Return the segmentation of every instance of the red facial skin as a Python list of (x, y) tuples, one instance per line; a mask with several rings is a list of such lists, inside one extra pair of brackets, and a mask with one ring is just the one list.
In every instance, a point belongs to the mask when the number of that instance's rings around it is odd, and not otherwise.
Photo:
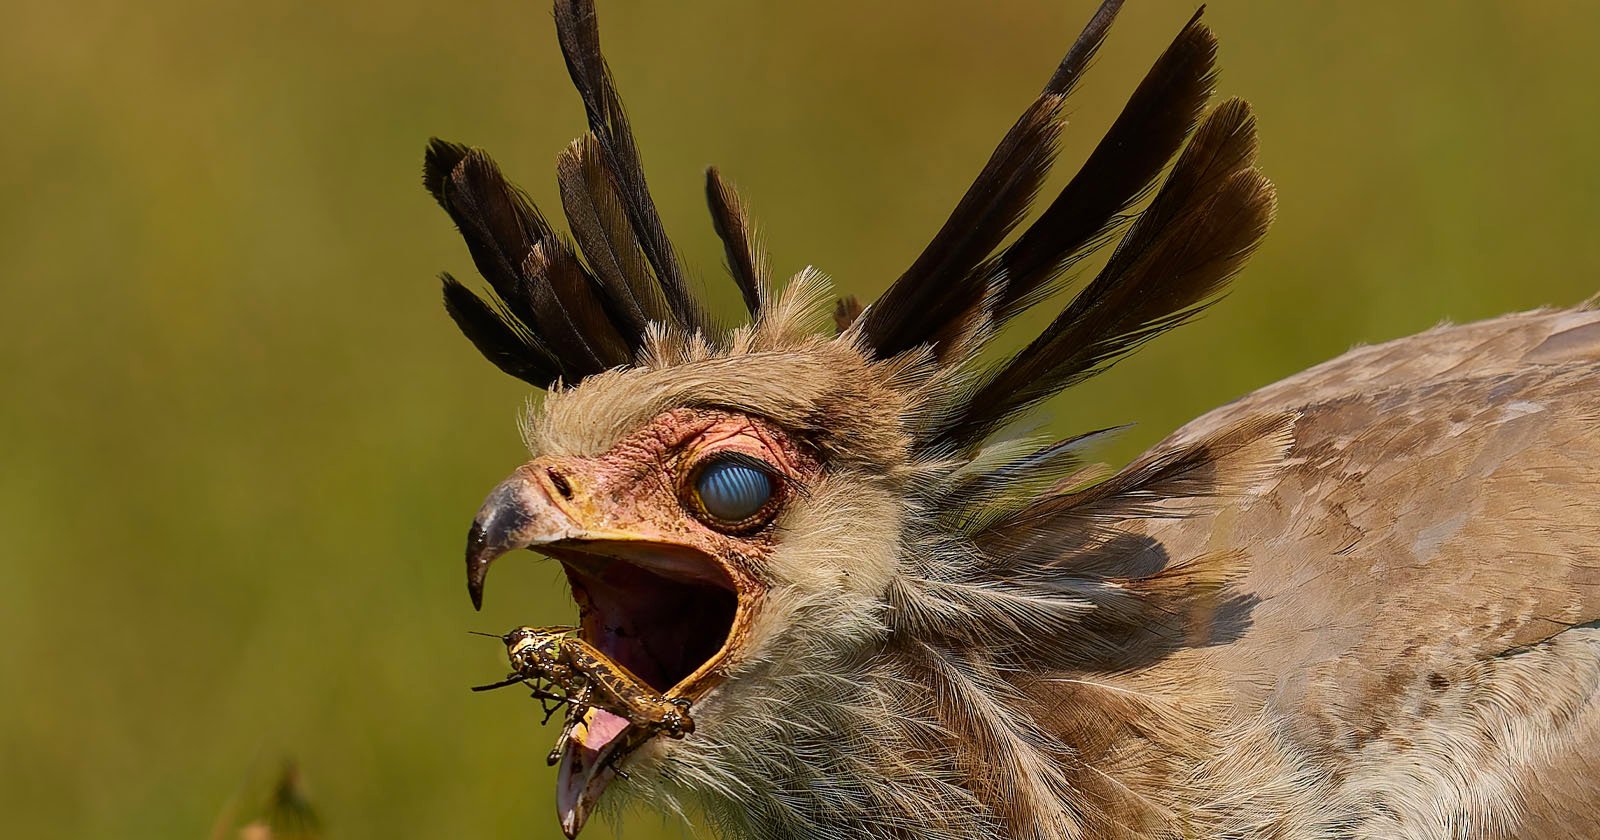
[[(589, 457), (539, 457), (517, 470), (527, 480), (542, 485), (552, 503), (595, 540), (609, 542), (608, 536), (685, 549), (718, 562), (742, 600), (765, 583), (762, 560), (770, 551), (775, 537), (771, 517), (733, 533), (707, 520), (695, 503), (691, 483), (697, 467), (715, 455), (735, 451), (770, 464), (778, 479), (773, 510), (775, 514), (795, 488), (804, 487), (820, 468), (816, 458), (784, 431), (757, 418), (721, 410), (681, 408), (665, 412), (600, 455)], [(571, 547), (584, 552), (581, 540)], [(551, 553), (562, 557), (559, 546)]]

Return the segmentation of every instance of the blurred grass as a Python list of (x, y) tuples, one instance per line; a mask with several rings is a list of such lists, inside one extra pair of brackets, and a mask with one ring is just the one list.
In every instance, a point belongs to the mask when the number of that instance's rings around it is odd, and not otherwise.
[(222, 809), (210, 835), (211, 840), (322, 840), (321, 822), (312, 803), (308, 800), (298, 768), (292, 761), (286, 761), (279, 768), (277, 775), (269, 780), (265, 777), (245, 785)]
[[(478, 500), (521, 456), (513, 422), (526, 390), (479, 359), (440, 311), (434, 272), (472, 273), (460, 241), (417, 184), (422, 144), (431, 133), (488, 147), (545, 207), (555, 208), (553, 157), (582, 127), (542, 3), (493, 1), (452, 10), (408, 0), (313, 3), (70, 0), (13, 7), (0, 37), (0, 122), (7, 126), (0, 211), (0, 433), (10, 445), (0, 479), (0, 820), (12, 837), (200, 838), (247, 777), (291, 754), (298, 759), (330, 837), (555, 837), (548, 741), (522, 697), (469, 695), (467, 685), (499, 675), (500, 650), (464, 633), (566, 614), (557, 572), (532, 562), (500, 568), (484, 615), (473, 615), (461, 586), (460, 541)], [(1207, 14), (1223, 40), (1222, 92), (1250, 97), (1261, 114), (1265, 168), (1281, 187), (1281, 221), (1229, 300), (1201, 321), (1049, 407), (1057, 431), (1140, 420), (1113, 454), (1125, 458), (1199, 412), (1359, 343), (1546, 303), (1571, 304), (1600, 289), (1600, 119), (1592, 104), (1600, 5), (1572, 3), (1266, 4), (1222, 1)], [(700, 199), (700, 168), (718, 162), (752, 201), (782, 272), (813, 263), (867, 299), (910, 262), (1088, 15), (1089, 1), (769, 3), (601, 1), (606, 46), (631, 107), (663, 213), (691, 265), (732, 305)], [(1129, 6), (1074, 106), (1063, 163), (1081, 161), (1138, 76), (1192, 11), (1192, 3), (1146, 0)], [(644, 838), (685, 833), (640, 814), (620, 833)]]

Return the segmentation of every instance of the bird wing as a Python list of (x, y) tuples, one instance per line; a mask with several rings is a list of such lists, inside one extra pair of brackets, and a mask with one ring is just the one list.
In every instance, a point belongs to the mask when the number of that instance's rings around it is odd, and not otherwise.
[(1301, 644), (1312, 659), (1348, 648), (1343, 634), (1381, 648), (1449, 646), (1467, 658), (1498, 654), (1600, 618), (1600, 386), (1600, 311), (1580, 309), (1523, 313), (1463, 326), (1449, 326), (1351, 352), (1211, 412), (1174, 433), (1172, 443), (1201, 438), (1255, 415), (1297, 411), (1295, 440), (1275, 485), (1248, 507), (1219, 519), (1151, 521), (1149, 526), (1175, 556), (1191, 551), (1215, 551), (1220, 540), (1237, 542), (1252, 557), (1244, 587), (1261, 601), (1251, 623), (1265, 625), (1279, 609), (1294, 626), (1320, 628)]
[(1202, 662), (1239, 720), (1257, 714), (1278, 722), (1290, 750), (1322, 770), (1346, 774), (1343, 787), (1388, 803), (1368, 813), (1370, 825), (1408, 812), (1451, 807), (1505, 821), (1520, 810), (1530, 826), (1549, 814), (1571, 827), (1570, 802), (1595, 803), (1600, 781), (1557, 771), (1587, 760), (1572, 751), (1600, 738), (1600, 390), (1600, 312), (1580, 308), (1517, 314), (1466, 326), (1447, 326), (1381, 345), (1363, 347), (1213, 411), (1176, 432), (1164, 447), (1204, 438), (1250, 417), (1285, 411), (1297, 412), (1294, 438), (1274, 482), (1246, 504), (1197, 517), (1129, 521), (1128, 529), (1157, 540), (1175, 563), (1231, 549), (1246, 557), (1232, 606), (1211, 618), (1200, 652), (1154, 670), (1182, 670), (1189, 683)]
[(1411, 387), (1448, 380), (1485, 377), (1571, 363), (1600, 363), (1600, 306), (1593, 302), (1571, 309), (1547, 309), (1518, 313), (1463, 325), (1445, 323), (1418, 334), (1380, 344), (1362, 346), (1226, 404), (1186, 424), (1158, 448), (1202, 437), (1234, 424), (1247, 416), (1295, 409), (1392, 388)]

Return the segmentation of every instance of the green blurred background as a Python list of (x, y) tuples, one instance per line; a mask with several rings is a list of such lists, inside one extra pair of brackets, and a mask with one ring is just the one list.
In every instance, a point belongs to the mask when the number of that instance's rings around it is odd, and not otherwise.
[[(483, 615), (472, 614), (461, 579), (461, 539), (479, 499), (522, 455), (513, 421), (528, 391), (478, 358), (440, 310), (435, 272), (472, 273), (462, 244), (418, 184), (423, 142), (432, 134), (484, 146), (547, 207), (556, 208), (553, 157), (583, 126), (540, 0), (443, 5), (412, 0), (66, 2), (11, 4), (0, 39), (0, 187), (0, 364), (7, 392), (0, 407), (0, 826), (13, 838), (205, 838), (228, 798), (260, 787), (285, 755), (297, 758), (332, 838), (556, 837), (548, 743), (523, 697), (466, 692), (502, 669), (499, 646), (464, 633), (568, 614), (555, 569), (531, 562), (499, 567)], [(1351, 347), (1455, 320), (1583, 299), (1600, 288), (1597, 3), (1221, 3), (1207, 13), (1223, 42), (1221, 91), (1251, 98), (1260, 113), (1265, 169), (1280, 186), (1280, 221), (1231, 297), (1204, 319), (1049, 407), (1058, 431), (1139, 420), (1109, 455), (1124, 459), (1203, 410)], [(733, 306), (701, 200), (701, 167), (717, 162), (753, 203), (782, 274), (813, 263), (868, 298), (910, 262), (1089, 15), (1088, 0), (754, 2), (601, 0), (604, 41), (634, 116), (660, 207), (688, 262)], [(1079, 162), (1193, 2), (1131, 1), (1074, 105), (1062, 161)], [(595, 835), (683, 836), (686, 829), (638, 814)]]

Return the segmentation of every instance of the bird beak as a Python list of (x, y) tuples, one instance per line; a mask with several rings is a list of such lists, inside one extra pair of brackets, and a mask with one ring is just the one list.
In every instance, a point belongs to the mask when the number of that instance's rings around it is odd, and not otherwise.
[[(555, 502), (546, 484), (521, 469), (491, 491), (473, 521), (467, 541), (466, 559), (469, 594), (476, 609), (481, 609), (483, 586), (492, 561), (510, 552), (588, 536), (583, 528)], [(562, 830), (567, 838), (575, 838), (585, 823), (594, 804), (616, 773), (607, 760), (619, 746), (617, 732), (609, 732), (598, 749), (590, 745), (595, 739), (592, 732), (601, 724), (592, 708), (580, 723), (561, 758), (558, 785), (558, 811)], [(627, 725), (614, 715), (599, 713), (615, 731)]]
[(614, 714), (598, 709), (590, 708), (574, 731), (572, 740), (562, 754), (558, 771), (556, 801), (561, 830), (569, 840), (576, 837), (586, 823), (595, 803), (618, 773), (611, 763), (612, 756), (619, 750), (637, 741), (639, 733), (627, 731), (627, 722)]
[(517, 550), (583, 536), (583, 531), (568, 513), (553, 501), (547, 482), (530, 476), (526, 470), (519, 470), (493, 489), (476, 515), (468, 535), (466, 554), (468, 590), (475, 609), (481, 609), (483, 586), (491, 563), (500, 556)]
[[(497, 558), (524, 548), (557, 559), (564, 567), (579, 607), (579, 638), (658, 692), (695, 701), (720, 680), (719, 662), (748, 632), (750, 609), (765, 593), (759, 580), (680, 534), (623, 516), (619, 523), (613, 499), (603, 490), (594, 490), (581, 464), (535, 461), (524, 465), (491, 491), (472, 522), (465, 554), (469, 596), (479, 609), (488, 568)], [(619, 756), (628, 756), (658, 734), (656, 730), (631, 725), (626, 719), (602, 708), (589, 708), (575, 726), (559, 758), (557, 801), (562, 830), (570, 839), (582, 828), (599, 797), (619, 774), (614, 765)]]

